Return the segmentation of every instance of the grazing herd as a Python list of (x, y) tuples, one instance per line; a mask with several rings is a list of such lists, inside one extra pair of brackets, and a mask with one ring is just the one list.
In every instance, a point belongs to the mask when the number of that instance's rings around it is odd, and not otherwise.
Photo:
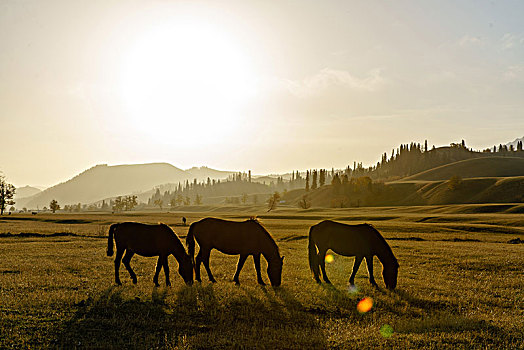
[[(119, 268), (122, 261), (128, 271), (133, 282), (137, 284), (137, 277), (130, 265), (131, 258), (136, 254), (149, 257), (159, 256), (153, 281), (159, 287), (158, 276), (163, 267), (166, 280), (166, 285), (170, 286), (168, 259), (169, 255), (173, 254), (179, 265), (178, 272), (188, 285), (193, 284), (193, 277), (201, 283), (200, 268), (202, 262), (211, 282), (216, 282), (209, 265), (210, 252), (215, 249), (227, 255), (240, 255), (233, 280), (239, 285), (239, 275), (247, 258), (251, 255), (253, 258), (259, 284), (264, 285), (261, 272), (260, 257), (264, 257), (268, 264), (267, 272), (271, 285), (275, 287), (280, 286), (282, 278), (283, 256), (281, 256), (277, 245), (267, 230), (255, 218), (241, 222), (224, 220), (215, 218), (206, 218), (191, 224), (186, 238), (187, 254), (179, 238), (171, 228), (164, 224), (152, 225), (133, 222), (116, 223), (110, 226), (108, 240), (107, 255), (112, 256), (116, 244), (115, 271), (115, 283), (120, 285)], [(369, 224), (349, 225), (326, 220), (310, 227), (308, 250), (310, 268), (316, 281), (320, 283), (320, 274), (326, 283), (331, 283), (326, 274), (324, 257), (329, 249), (338, 254), (345, 256), (356, 256), (349, 282), (353, 286), (356, 273), (363, 259), (366, 259), (370, 283), (377, 286), (373, 276), (373, 256), (377, 256), (383, 266), (383, 276), (386, 287), (393, 290), (396, 286), (399, 264), (387, 242), (377, 230)], [(200, 247), (195, 259), (195, 240)]]

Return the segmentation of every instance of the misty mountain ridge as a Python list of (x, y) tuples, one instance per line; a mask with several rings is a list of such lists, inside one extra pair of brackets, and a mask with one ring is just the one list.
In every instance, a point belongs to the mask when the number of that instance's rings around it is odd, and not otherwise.
[(17, 187), (16, 190), (14, 198), (16, 200), (22, 198), (29, 197), (41, 192), (42, 190), (38, 188), (31, 186), (27, 185), (22, 187)]
[(224, 179), (232, 174), (237, 172), (233, 171), (225, 171), (213, 169), (206, 166), (202, 166), (200, 167), (194, 167), (184, 170), (193, 177), (191, 179), (195, 178), (199, 181), (206, 181), (207, 178), (214, 179)]
[[(183, 185), (187, 182), (206, 182), (208, 178), (212, 180), (222, 180), (240, 173), (233, 171), (221, 171), (204, 166), (191, 168), (183, 170), (168, 163), (149, 163), (145, 164), (130, 164), (110, 166), (106, 164), (97, 165), (86, 170), (67, 181), (46, 189), (40, 192), (35, 188), (28, 186), (20, 188), (17, 194), (16, 207), (41, 208), (48, 206), (51, 200), (56, 199), (61, 205), (81, 203), (88, 204), (115, 197), (136, 194), (141, 202), (152, 195), (160, 187), (163, 192), (173, 190), (179, 183)], [(522, 151), (509, 154), (507, 149), (496, 153), (490, 150), (474, 151), (460, 144), (436, 148), (424, 152), (419, 144), (403, 145), (397, 150), (397, 154), (389, 159), (385, 152), (382, 161), (375, 166), (365, 169), (360, 162), (359, 167), (351, 169), (349, 165), (345, 171), (350, 177), (369, 176), (374, 179), (390, 180), (401, 179), (412, 175), (459, 161), (467, 159), (503, 156), (523, 157)], [(518, 160), (498, 160), (497, 165), (504, 164), (507, 173), (501, 176), (520, 175), (520, 164)], [(289, 173), (275, 178), (271, 175), (252, 175), (253, 182), (266, 183), (266, 185), (287, 179)], [(497, 176), (491, 173), (483, 175), (485, 166), (480, 166), (478, 172), (475, 176)], [(439, 172), (440, 176), (448, 177), (449, 169), (456, 168), (443, 167)], [(518, 171), (514, 174), (512, 169), (518, 164)], [(515, 145), (523, 138), (514, 141)], [(494, 160), (488, 164), (495, 165)], [(468, 164), (485, 164), (482, 162)]]
[(518, 138), (511, 142), (509, 142), (505, 145), (507, 146), (508, 146), (508, 147), (512, 145), (512, 146), (516, 148), (517, 147), (517, 143), (519, 142), (523, 142), (524, 144), (524, 137), (520, 137), (522, 138)]
[(106, 164), (100, 164), (86, 170), (67, 181), (51, 187), (30, 197), (17, 200), (16, 208), (26, 207), (33, 208), (48, 206), (51, 200), (55, 199), (62, 205), (79, 203), (86, 204), (95, 202), (105, 198), (114, 197), (122, 195), (136, 194), (147, 191), (161, 184), (174, 183), (193, 181), (195, 177), (202, 180), (207, 178), (220, 179), (226, 178), (232, 172), (224, 172), (205, 167), (197, 168), (190, 168), (191, 172), (180, 169), (168, 163), (150, 163), (146, 164), (131, 164), (110, 166)]

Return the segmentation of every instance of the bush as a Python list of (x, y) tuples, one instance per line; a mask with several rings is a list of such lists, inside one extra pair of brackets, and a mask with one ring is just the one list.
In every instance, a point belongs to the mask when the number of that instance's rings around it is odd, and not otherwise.
[(303, 195), (301, 200), (298, 203), (299, 207), (303, 209), (309, 209), (311, 206), (311, 202), (308, 197), (307, 195)]
[(457, 175), (453, 175), (448, 181), (448, 186), (449, 190), (454, 191), (458, 189), (462, 183), (462, 181), (463, 181), (461, 177)]

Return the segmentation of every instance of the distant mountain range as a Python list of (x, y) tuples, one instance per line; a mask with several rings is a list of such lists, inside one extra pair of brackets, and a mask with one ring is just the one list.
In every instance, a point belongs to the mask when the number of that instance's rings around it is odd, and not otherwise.
[(506, 144), (507, 147), (508, 145), (508, 148), (511, 144), (512, 145), (516, 148), (518, 142), (520, 141), (524, 143), (524, 137), (520, 138), (518, 138), (513, 141)]
[[(141, 164), (109, 166), (105, 164), (92, 167), (67, 181), (51, 187), (40, 192), (36, 192), (29, 197), (17, 199), (16, 207), (41, 208), (48, 206), (51, 200), (55, 199), (62, 205), (80, 203), (85, 204), (92, 203), (105, 198), (139, 193), (147, 191), (161, 184), (174, 183), (197, 180), (202, 181), (208, 178), (215, 179), (225, 179), (233, 172), (221, 171), (205, 167), (183, 170), (167, 163), (151, 163), (149, 164)], [(22, 191), (29, 193), (26, 189)]]
[(230, 171), (226, 171), (216, 170), (208, 167), (202, 166), (204, 167), (193, 167), (184, 171), (189, 174), (191, 180), (195, 178), (199, 181), (206, 181), (208, 177), (211, 179), (224, 179), (235, 172)]
[[(177, 184), (192, 181), (204, 182), (208, 179), (222, 180), (238, 172), (218, 170), (206, 167), (194, 167), (184, 170), (167, 163), (151, 163), (147, 164), (137, 164), (109, 166), (105, 164), (95, 166), (64, 182), (41, 191), (34, 187), (27, 186), (16, 189), (16, 208), (25, 208), (33, 209), (48, 206), (51, 200), (56, 199), (61, 206), (80, 203), (88, 204), (111, 198), (133, 194), (138, 195), (140, 201), (147, 201), (159, 186), (162, 191), (173, 190)], [(507, 151), (494, 153), (475, 152), (461, 145), (453, 144), (449, 147), (441, 147), (423, 153), (420, 145), (402, 145), (394, 159), (387, 160), (386, 154), (380, 167), (348, 169), (350, 177), (369, 176), (374, 179), (400, 179), (409, 181), (418, 180), (445, 180), (456, 174), (465, 178), (524, 176), (524, 153), (520, 152), (507, 153)], [(289, 180), (290, 174), (283, 175), (253, 176), (253, 182), (266, 183), (276, 182), (278, 176)], [(507, 144), (516, 146), (518, 141), (524, 141), (524, 137)]]
[(15, 197), (14, 199), (17, 200), (21, 198), (33, 196), (34, 195), (41, 192), (41, 190), (35, 187), (29, 186), (23, 186), (25, 187), (20, 187), (16, 188)]

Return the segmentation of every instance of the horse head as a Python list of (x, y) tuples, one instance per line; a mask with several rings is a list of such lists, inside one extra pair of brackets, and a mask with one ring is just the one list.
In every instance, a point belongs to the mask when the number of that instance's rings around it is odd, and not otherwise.
[(188, 254), (184, 254), (180, 260), (179, 263), (179, 267), (178, 271), (179, 273), (182, 277), (187, 285), (192, 285), (193, 283), (193, 264), (191, 259), (189, 255)]
[(382, 273), (386, 288), (391, 289), (391, 290), (396, 288), (397, 283), (398, 271), (399, 266), (398, 262), (394, 262), (396, 263), (385, 265), (384, 266)]
[(270, 282), (272, 286), (277, 287), (281, 285), (282, 270), (284, 257), (282, 256), (283, 257), (278, 256), (278, 257), (268, 262), (268, 266), (267, 271)]

